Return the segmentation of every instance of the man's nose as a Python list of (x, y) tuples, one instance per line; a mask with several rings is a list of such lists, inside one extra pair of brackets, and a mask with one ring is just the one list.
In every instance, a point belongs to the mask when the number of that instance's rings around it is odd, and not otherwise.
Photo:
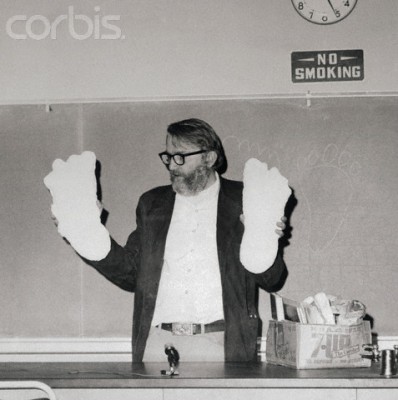
[(169, 166), (168, 164), (168, 169), (172, 171), (178, 168), (180, 166), (175, 162), (173, 157), (171, 157), (170, 162)]
[(173, 157), (171, 157), (170, 162), (169, 166), (168, 164), (169, 171), (173, 171), (178, 168), (179, 165), (175, 162)]

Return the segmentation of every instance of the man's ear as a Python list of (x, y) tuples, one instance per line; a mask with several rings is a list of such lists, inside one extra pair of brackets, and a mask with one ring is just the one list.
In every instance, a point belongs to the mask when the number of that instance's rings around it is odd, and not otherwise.
[(214, 151), (209, 151), (206, 155), (206, 160), (208, 167), (213, 167), (217, 160), (217, 153)]

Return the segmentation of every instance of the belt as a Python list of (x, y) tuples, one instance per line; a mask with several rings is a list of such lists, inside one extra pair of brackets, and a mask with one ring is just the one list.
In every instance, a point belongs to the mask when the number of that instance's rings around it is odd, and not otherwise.
[(225, 331), (225, 320), (219, 320), (208, 324), (188, 323), (163, 323), (158, 325), (158, 327), (164, 330), (171, 331), (173, 335), (183, 336), (187, 336), (207, 333), (214, 332)]

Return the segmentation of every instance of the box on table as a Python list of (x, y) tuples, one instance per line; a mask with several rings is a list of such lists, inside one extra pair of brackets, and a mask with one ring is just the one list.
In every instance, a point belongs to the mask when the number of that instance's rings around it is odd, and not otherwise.
[(299, 369), (338, 368), (370, 367), (372, 360), (361, 357), (362, 349), (362, 345), (371, 343), (372, 341), (370, 325), (369, 321), (364, 321), (360, 324), (351, 326), (329, 325), (302, 324), (290, 321), (279, 321), (271, 320), (269, 323), (266, 346), (266, 359), (267, 363), (276, 364)]

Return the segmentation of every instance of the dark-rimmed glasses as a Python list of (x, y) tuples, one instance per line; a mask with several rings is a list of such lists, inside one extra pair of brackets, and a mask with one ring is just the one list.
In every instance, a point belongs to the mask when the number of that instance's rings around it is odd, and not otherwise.
[(198, 150), (198, 151), (187, 153), (179, 153), (171, 154), (165, 151), (166, 152), (159, 153), (159, 156), (164, 164), (164, 165), (169, 166), (172, 158), (176, 164), (180, 166), (185, 164), (185, 157), (186, 157), (207, 152), (209, 150)]

